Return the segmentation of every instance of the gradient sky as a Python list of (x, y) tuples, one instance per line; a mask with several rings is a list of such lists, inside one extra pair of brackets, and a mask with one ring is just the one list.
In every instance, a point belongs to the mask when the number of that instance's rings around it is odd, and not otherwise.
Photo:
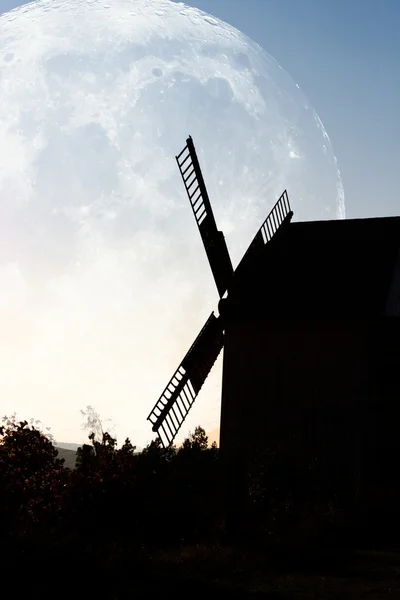
[[(323, 122), (332, 142), (338, 160), (346, 195), (346, 214), (348, 218), (391, 215), (400, 213), (397, 189), (400, 158), (400, 2), (396, 0), (261, 0), (187, 0), (187, 4), (208, 12), (236, 27), (262, 46), (287, 70), (304, 91)], [(23, 4), (17, 0), (0, 0), (0, 14)]]
[[(232, 25), (257, 42), (283, 66), (303, 90), (323, 122), (332, 142), (338, 160), (346, 195), (346, 218), (399, 214), (396, 190), (398, 164), (400, 157), (399, 143), (400, 127), (397, 112), (400, 102), (400, 72), (398, 68), (400, 45), (397, 34), (400, 24), (400, 5), (394, 0), (380, 2), (332, 0), (195, 0), (186, 3), (208, 12)], [(23, 4), (14, 0), (0, 0), (0, 14)], [(52, 425), (57, 411), (55, 407), (46, 424)], [(67, 439), (62, 441), (82, 441), (76, 437)], [(113, 416), (112, 406), (108, 412), (104, 417)], [(217, 426), (215, 415), (209, 425)]]
[(319, 115), (331, 139), (341, 171), (346, 197), (346, 218), (393, 215), (399, 213), (400, 112), (400, 2), (396, 0), (242, 0), (197, 0), (188, 2), (234, 25), (265, 48), (286, 69), (305, 92)]

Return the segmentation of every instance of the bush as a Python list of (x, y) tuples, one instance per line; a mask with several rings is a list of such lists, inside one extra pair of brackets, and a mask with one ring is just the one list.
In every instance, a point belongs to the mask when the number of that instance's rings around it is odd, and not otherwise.
[[(199, 427), (185, 440), (181, 448), (165, 448), (155, 439), (139, 454), (129, 439), (118, 449), (116, 439), (106, 432), (89, 434), (89, 443), (78, 449), (75, 469), (65, 469), (49, 436), (42, 433), (36, 424), (10, 418), (0, 429), (0, 532), (3, 538), (27, 542), (48, 541), (59, 544), (79, 544), (82, 548), (95, 546), (99, 548), (126, 540), (137, 545), (166, 543), (173, 544), (217, 541), (223, 531), (225, 509), (223, 491), (225, 475), (216, 445), (209, 447), (205, 431)], [(389, 512), (386, 492), (357, 488), (357, 493), (347, 494), (329, 479), (327, 466), (320, 461), (295, 460), (281, 450), (253, 453), (254, 460), (247, 466), (248, 484), (247, 504), (242, 507), (247, 537), (255, 539), (303, 543), (312, 540), (318, 544), (323, 539), (351, 539), (352, 532), (368, 531), (368, 537), (381, 535), (383, 530), (398, 535), (398, 488), (392, 490)]]

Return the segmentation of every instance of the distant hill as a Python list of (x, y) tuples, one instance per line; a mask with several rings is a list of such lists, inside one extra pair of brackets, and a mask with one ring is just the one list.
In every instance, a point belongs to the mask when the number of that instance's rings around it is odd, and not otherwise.
[[(56, 448), (58, 452), (58, 458), (65, 458), (64, 466), (70, 468), (75, 468), (76, 462), (76, 450), (84, 444), (69, 443), (65, 443), (61, 442), (56, 444)], [(209, 444), (210, 445), (215, 441), (219, 447), (220, 428), (218, 428), (207, 433)]]
[(83, 444), (70, 443), (56, 442), (56, 444), (55, 444), (58, 449), (63, 449), (76, 451), (77, 449), (83, 445)]
[[(55, 446), (58, 452), (58, 458), (63, 459), (65, 460), (64, 465), (64, 467), (73, 468), (75, 468), (76, 462), (76, 450), (59, 447)], [(80, 446), (75, 444), (69, 444), (72, 446), (76, 446), (77, 449)]]

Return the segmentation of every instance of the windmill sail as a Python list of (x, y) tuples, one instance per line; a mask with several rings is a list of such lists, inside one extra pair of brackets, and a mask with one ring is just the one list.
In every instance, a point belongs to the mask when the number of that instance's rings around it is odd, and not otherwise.
[(186, 141), (186, 146), (176, 158), (178, 165), (185, 187), (204, 245), (220, 297), (222, 297), (226, 291), (233, 273), (233, 268), (223, 233), (217, 229), (215, 220), (193, 142), (190, 136)]
[(274, 236), (281, 227), (281, 226), (290, 221), (293, 215), (290, 205), (287, 191), (285, 190), (278, 200), (261, 226), (240, 262), (236, 270), (238, 272), (251, 262), (259, 252)]
[(223, 332), (220, 320), (212, 312), (207, 321), (158, 400), (148, 417), (153, 426), (153, 431), (157, 432), (164, 447), (169, 446), (173, 441), (195, 400), (223, 346)]
[[(148, 417), (154, 432), (157, 432), (164, 447), (172, 444), (224, 344), (224, 335), (221, 319), (212, 313), (153, 408)], [(220, 297), (222, 298), (233, 280), (233, 268), (223, 234), (217, 227), (192, 139), (189, 135), (185, 147), (176, 158), (185, 187), (204, 245)], [(237, 269), (242, 269), (248, 265), (284, 224), (290, 221), (293, 216), (286, 189), (271, 211), (254, 238)]]

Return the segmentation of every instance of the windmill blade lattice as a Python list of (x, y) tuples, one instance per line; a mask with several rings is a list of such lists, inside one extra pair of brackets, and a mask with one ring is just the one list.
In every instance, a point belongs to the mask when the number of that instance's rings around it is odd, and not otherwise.
[(152, 430), (157, 432), (164, 447), (168, 446), (172, 443), (185, 419), (220, 352), (223, 346), (224, 337), (220, 320), (212, 313), (161, 395), (147, 418), (153, 424)]
[(176, 158), (181, 175), (203, 242), (220, 297), (223, 296), (227, 289), (233, 273), (233, 268), (223, 233), (217, 229), (215, 220), (202, 174), (192, 138), (190, 136), (186, 141), (186, 146)]
[(288, 195), (286, 189), (277, 201), (258, 231), (236, 269), (236, 273), (242, 271), (243, 267), (249, 264), (259, 252), (274, 236), (281, 227), (292, 219), (293, 213), (290, 206)]

